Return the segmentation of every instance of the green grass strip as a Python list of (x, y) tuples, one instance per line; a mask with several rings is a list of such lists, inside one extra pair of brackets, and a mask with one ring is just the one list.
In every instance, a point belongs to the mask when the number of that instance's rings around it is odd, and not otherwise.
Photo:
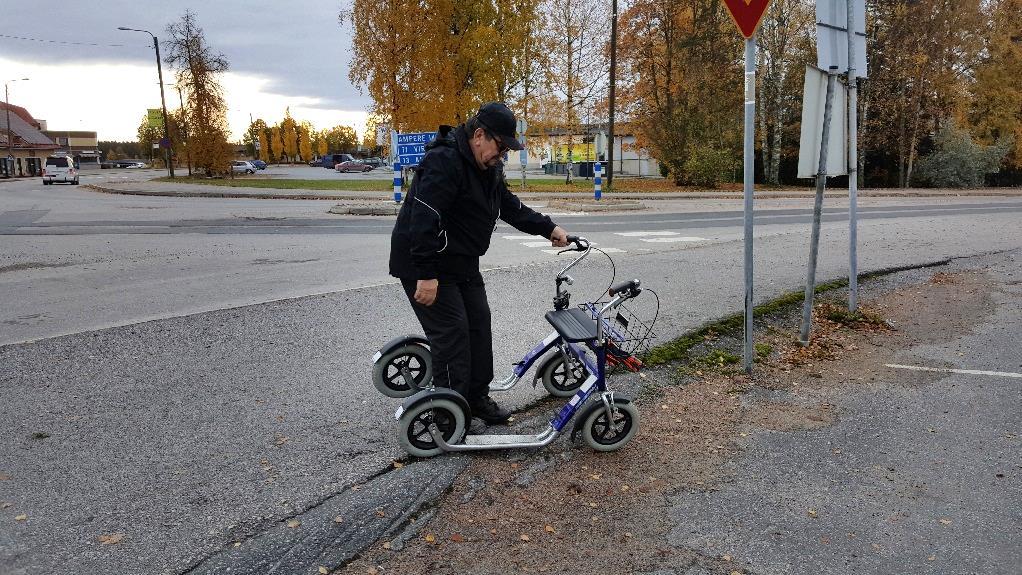
[(166, 177), (161, 177), (153, 181), (177, 183), (229, 187), (273, 189), (300, 190), (351, 191), (390, 191), (394, 188), (392, 182), (388, 180), (331, 180), (242, 178), (228, 179), (184, 178), (178, 177), (173, 179)]
[[(645, 365), (658, 365), (688, 358), (688, 352), (694, 347), (717, 335), (739, 335), (744, 328), (744, 313), (738, 313), (707, 324), (690, 333), (666, 343), (654, 347), (642, 358)], [(752, 316), (756, 318), (771, 314), (793, 305), (800, 304), (804, 301), (804, 291), (784, 293), (777, 298), (755, 307)], [(847, 287), (848, 279), (839, 279), (833, 281), (817, 285), (813, 293), (819, 294)]]

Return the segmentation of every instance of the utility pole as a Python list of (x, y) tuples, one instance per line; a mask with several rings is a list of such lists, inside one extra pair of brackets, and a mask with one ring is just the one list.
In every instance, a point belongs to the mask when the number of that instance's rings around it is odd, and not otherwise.
[(164, 133), (164, 137), (167, 143), (166, 154), (166, 159), (170, 178), (175, 177), (172, 159), (172, 142), (170, 137), (165, 99), (163, 79), (162, 78), (162, 66), (158, 38), (153, 34), (147, 30), (133, 29), (125, 27), (118, 27), (118, 30), (127, 31), (145, 32), (151, 36), (153, 40), (153, 44), (155, 49), (161, 97), (161, 103), (163, 115)]
[[(19, 79), (9, 80), (5, 82), (5, 99), (6, 121), (7, 132), (8, 154), (8, 158), (13, 158), (13, 143), (11, 126), (10, 121), (10, 110), (8, 84), (12, 82), (29, 80), (29, 78), (23, 78)], [(13, 161), (5, 158), (5, 169), (4, 171), (7, 177), (10, 177), (13, 170)], [(9, 160), (12, 164), (8, 165)]]
[(183, 98), (180, 84), (175, 85), (179, 95), (179, 106), (181, 110), (181, 117), (182, 121), (181, 129), (182, 129), (185, 141), (184, 142), (186, 154), (186, 159), (189, 177), (192, 177), (192, 166), (190, 160), (190, 149), (188, 145), (188, 129), (187, 125), (186, 114), (183, 103)]
[(607, 139), (608, 144), (607, 159), (606, 186), (608, 190), (612, 190), (614, 150), (615, 97), (616, 91), (616, 48), (617, 38), (618, 4), (617, 0), (612, 0), (611, 40), (610, 55), (609, 112), (608, 138)]

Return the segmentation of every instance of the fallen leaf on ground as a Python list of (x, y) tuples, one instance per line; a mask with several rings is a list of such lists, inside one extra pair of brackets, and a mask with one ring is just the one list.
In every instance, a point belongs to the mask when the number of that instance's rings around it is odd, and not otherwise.
[(461, 543), (459, 542), (464, 542), (464, 538), (461, 534), (457, 533), (456, 533), (451, 536), (451, 540), (454, 542)]
[(0, 481), (4, 481), (12, 479), (11, 478), (11, 476), (7, 474), (1, 473), (0, 474)]
[(731, 561), (732, 559), (732, 557), (730, 555), (726, 554), (722, 556), (722, 559), (727, 562)]
[(117, 533), (100, 535), (98, 539), (102, 545), (114, 545), (120, 543), (124, 537), (124, 533), (119, 532)]
[(287, 527), (292, 528), (296, 528), (300, 526), (301, 522), (297, 520), (293, 519), (287, 521)]
[(23, 521), (27, 520), (27, 515), (25, 514), (21, 514), (15, 517), (16, 522), (17, 521)]
[(425, 541), (431, 544), (435, 543), (436, 539), (434, 535), (430, 533), (427, 533), (424, 537)]
[(378, 569), (374, 567), (370, 567), (367, 571), (367, 575), (378, 575), (379, 571)]
[(546, 525), (544, 529), (547, 533), (554, 533), (555, 531), (555, 529), (550, 525)]
[(379, 517), (385, 517), (385, 513), (384, 510), (380, 509), (379, 509), (375, 511), (375, 514)]
[(946, 518), (942, 518), (938, 521), (943, 525), (948, 525), (952, 524), (952, 520)]
[(811, 517), (815, 518), (818, 516), (818, 512), (815, 509), (811, 508), (807, 511), (808, 516)]
[(326, 575), (330, 572), (329, 571), (326, 567), (322, 566), (318, 567), (318, 572), (322, 575)]
[(275, 441), (275, 445), (280, 446), (288, 442), (289, 438), (288, 437), (280, 436), (282, 437), (278, 437)]
[(399, 469), (403, 467), (404, 465), (403, 463), (396, 461), (393, 462), (393, 466), (395, 469)]
[(343, 521), (343, 517), (339, 515), (337, 516), (335, 516), (333, 520), (334, 523), (342, 523)]
[(520, 540), (524, 542), (526, 542), (530, 541), (530, 537), (526, 534), (521, 534), (520, 536)]
[(389, 550), (392, 548), (392, 545), (390, 541), (386, 541), (388, 542), (384, 542), (382, 545), (383, 548)]

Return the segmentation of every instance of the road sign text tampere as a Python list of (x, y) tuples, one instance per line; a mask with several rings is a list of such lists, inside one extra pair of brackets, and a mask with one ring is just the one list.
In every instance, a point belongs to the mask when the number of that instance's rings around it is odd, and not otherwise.
[(425, 154), (425, 145), (436, 137), (436, 132), (428, 132), (426, 133), (405, 133), (397, 135), (397, 153), (398, 163), (405, 167), (417, 165)]

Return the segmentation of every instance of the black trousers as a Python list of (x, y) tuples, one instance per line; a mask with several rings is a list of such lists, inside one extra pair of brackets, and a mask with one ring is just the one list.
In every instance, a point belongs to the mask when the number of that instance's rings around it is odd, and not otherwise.
[(416, 280), (401, 279), (406, 294), (430, 344), (434, 384), (439, 387), (448, 387), (456, 391), (472, 403), (486, 396), (489, 384), (493, 378), (493, 362), (491, 316), (482, 275), (478, 271), (469, 276), (458, 278), (440, 278), (436, 300), (430, 307), (415, 302)]

